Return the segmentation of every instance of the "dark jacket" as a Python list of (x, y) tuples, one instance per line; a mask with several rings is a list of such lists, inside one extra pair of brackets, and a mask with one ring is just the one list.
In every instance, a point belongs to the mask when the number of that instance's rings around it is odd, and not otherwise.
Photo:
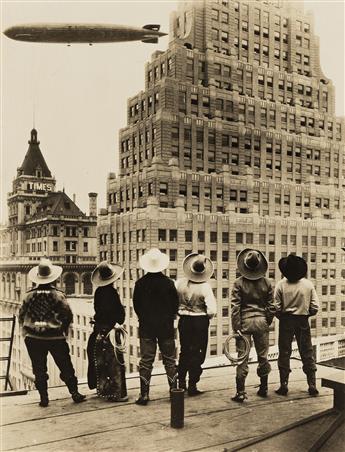
[(232, 291), (231, 302), (232, 310), (231, 308), (232, 325), (233, 331), (241, 330), (242, 322), (245, 319), (249, 319), (255, 317), (265, 317), (269, 325), (273, 319), (275, 310), (273, 300), (273, 293), (272, 286), (268, 278), (263, 277), (257, 280), (249, 280), (242, 276), (235, 280)]
[(73, 319), (72, 312), (65, 298), (64, 293), (49, 285), (40, 285), (29, 292), (24, 300), (19, 312), (19, 322), (23, 329), (23, 333), (27, 336), (42, 339), (64, 338)]
[(174, 328), (173, 323), (178, 310), (178, 295), (173, 281), (160, 272), (158, 273), (148, 273), (138, 280), (135, 285), (133, 296), (133, 302), (134, 308), (139, 320), (139, 335), (143, 338), (160, 338), (162, 339), (174, 337)]
[(96, 290), (94, 296), (94, 307), (95, 313), (94, 318), (96, 325), (95, 325), (97, 330), (105, 329), (109, 331), (114, 327), (116, 323), (121, 324), (125, 321), (125, 311), (123, 306), (121, 303), (117, 290), (111, 285), (106, 285), (108, 286), (98, 287)]

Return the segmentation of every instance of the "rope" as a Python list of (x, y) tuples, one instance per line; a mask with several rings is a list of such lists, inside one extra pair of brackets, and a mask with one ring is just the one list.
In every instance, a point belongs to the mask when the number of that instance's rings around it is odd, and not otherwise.
[[(225, 355), (233, 365), (237, 365), (244, 361), (249, 355), (250, 351), (250, 344), (247, 338), (239, 331), (237, 331), (237, 332), (227, 337), (227, 338), (224, 343), (223, 347), (223, 351)], [(230, 346), (230, 341), (235, 338), (236, 339), (240, 337), (243, 339), (245, 346), (244, 352), (240, 355), (236, 357), (231, 355), (229, 350)]]
[[(127, 332), (123, 326), (116, 326), (118, 327), (114, 327), (115, 333), (115, 340), (114, 349), (115, 357), (117, 361), (121, 366), (125, 366), (125, 363), (120, 361), (118, 357), (118, 353), (123, 354), (126, 352), (127, 348), (127, 337), (128, 333)], [(118, 343), (116, 339), (116, 334), (118, 331), (120, 338), (120, 342)]]

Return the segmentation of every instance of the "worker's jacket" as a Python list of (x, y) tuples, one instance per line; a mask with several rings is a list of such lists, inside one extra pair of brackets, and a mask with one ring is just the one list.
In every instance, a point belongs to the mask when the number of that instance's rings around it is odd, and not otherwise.
[(268, 325), (270, 325), (273, 319), (275, 310), (273, 302), (273, 293), (272, 286), (268, 278), (263, 277), (257, 280), (249, 280), (242, 276), (234, 281), (231, 298), (231, 313), (232, 327), (234, 331), (243, 330), (244, 323), (248, 324), (247, 320), (252, 318), (263, 317), (267, 320)]

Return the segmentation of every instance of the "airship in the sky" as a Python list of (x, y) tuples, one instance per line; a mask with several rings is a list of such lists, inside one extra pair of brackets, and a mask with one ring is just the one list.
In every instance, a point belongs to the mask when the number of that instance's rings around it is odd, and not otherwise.
[(13, 26), (5, 30), (4, 34), (8, 37), (15, 40), (31, 42), (56, 43), (89, 43), (87, 44), (133, 41), (141, 41), (147, 43), (157, 43), (159, 37), (167, 35), (164, 33), (160, 32), (160, 25), (153, 24), (145, 25), (141, 28), (128, 26), (108, 24), (25, 24)]

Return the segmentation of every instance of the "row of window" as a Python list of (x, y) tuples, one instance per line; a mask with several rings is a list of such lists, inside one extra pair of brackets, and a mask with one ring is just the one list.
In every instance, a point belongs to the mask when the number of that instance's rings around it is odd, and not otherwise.
[(149, 69), (147, 75), (148, 83), (161, 79), (166, 76), (172, 75), (173, 63), (172, 58), (168, 57), (167, 59), (163, 61), (159, 64), (153, 66), (152, 69)]
[[(209, 97), (203, 96), (202, 108), (198, 103), (198, 95), (192, 93), (190, 98), (191, 108), (189, 114), (192, 116), (204, 117), (210, 119), (215, 117), (219, 117), (225, 121), (244, 121), (248, 124), (254, 125), (260, 127), (267, 127), (276, 128), (294, 133), (300, 128), (302, 132), (306, 133), (311, 136), (321, 136), (320, 131), (326, 132), (328, 137), (337, 139), (339, 142), (341, 139), (341, 122), (336, 123), (335, 131), (333, 128), (333, 121), (327, 121), (327, 128), (325, 128), (325, 121), (322, 119), (317, 119), (313, 116), (302, 115), (298, 115), (294, 112), (290, 112), (281, 109), (277, 109), (275, 105), (258, 106), (258, 105), (241, 102), (238, 105), (237, 111), (234, 110), (234, 106), (232, 101), (218, 97), (214, 101), (214, 107), (209, 111)], [(187, 114), (186, 93), (182, 92), (180, 98), (183, 98), (179, 105), (179, 111)], [(271, 98), (273, 100), (273, 93), (270, 93)], [(266, 99), (270, 94), (266, 93)], [(265, 97), (263, 93), (261, 97)]]
[[(275, 263), (277, 258), (283, 257), (287, 257), (287, 252), (284, 251), (277, 254), (274, 250), (267, 253), (267, 258), (269, 263)], [(321, 263), (336, 263), (336, 253), (321, 253)], [(161, 249), (161, 251), (169, 255), (170, 262), (177, 262), (177, 249), (173, 248), (168, 249)], [(317, 262), (317, 253), (311, 253), (303, 252), (302, 257), (308, 262), (312, 264)], [(230, 262), (230, 253), (228, 249), (220, 251), (219, 257), (222, 262)], [(118, 262), (126, 262), (127, 258), (127, 251), (124, 250), (116, 252), (116, 257)], [(212, 261), (216, 262), (218, 258), (218, 250), (209, 250), (209, 256)], [(198, 231), (198, 236), (197, 236), (199, 245), (205, 242), (205, 235), (204, 231)], [(136, 257), (138, 263), (140, 258), (145, 253), (145, 249), (136, 249)], [(259, 234), (259, 244), (263, 245), (267, 245), (265, 234)], [(291, 235), (290, 238), (290, 246), (296, 246), (296, 236)], [(213, 239), (212, 243), (216, 243), (217, 233), (212, 231), (210, 234)], [(316, 277), (316, 269), (311, 269), (310, 275), (311, 279)], [(184, 249), (185, 256), (193, 252), (191, 249)], [(247, 233), (247, 243), (251, 244), (253, 239), (252, 236), (250, 239)], [(204, 254), (205, 250), (199, 248), (198, 253), (200, 254)], [(345, 279), (345, 271), (341, 271), (341, 277)], [(241, 250), (235, 250), (236, 259)], [(228, 233), (223, 233), (222, 239), (228, 239), (223, 235)], [(191, 242), (191, 237), (187, 237), (189, 242)], [(341, 258), (345, 263), (345, 257)], [(271, 244), (275, 243), (273, 238)], [(244, 242), (241, 243), (243, 246)], [(125, 280), (125, 275), (123, 277)], [(132, 275), (130, 275), (132, 280)]]
[[(298, 162), (287, 161), (282, 169), (282, 161), (281, 157), (277, 157), (281, 151), (278, 144), (276, 151), (274, 160), (267, 155), (265, 161), (258, 156), (251, 155), (250, 151), (244, 155), (242, 163), (247, 166), (260, 169), (263, 162), (267, 170), (274, 169), (278, 171), (284, 170), (287, 173), (295, 173), (299, 175), (307, 176), (309, 175), (339, 178), (340, 171), (335, 162), (333, 169), (328, 166), (307, 163), (303, 165)], [(206, 153), (201, 149), (197, 149), (195, 167), (196, 171), (206, 171), (205, 167), (206, 161), (208, 165), (207, 172), (210, 173), (215, 172), (216, 152), (210, 148)], [(188, 169), (192, 169), (192, 151), (190, 147), (185, 147), (181, 150), (179, 145), (172, 145), (171, 152), (171, 156), (179, 159), (180, 168)], [(223, 149), (217, 162), (228, 165), (231, 164), (236, 166), (231, 168), (231, 173), (236, 175), (240, 174), (240, 157), (239, 153), (231, 152), (231, 149)], [(308, 154), (307, 149), (307, 160), (315, 159), (317, 162), (320, 158), (320, 150)], [(121, 167), (128, 170), (131, 165), (130, 157), (121, 159)], [(139, 163), (143, 163), (143, 152), (139, 152)], [(136, 154), (133, 154), (133, 166), (138, 162)], [(272, 152), (272, 148), (268, 147), (266, 153)], [(145, 157), (149, 159), (149, 153), (145, 151)], [(294, 155), (300, 157), (297, 149)], [(345, 165), (342, 170), (345, 177)], [(143, 195), (139, 193), (139, 198)], [(278, 177), (277, 172), (274, 176)], [(183, 167), (180, 165), (183, 161)], [(137, 197), (136, 193), (133, 198)], [(150, 191), (150, 195), (154, 193)], [(319, 184), (319, 181), (314, 182)]]
[[(26, 246), (26, 251), (27, 253), (34, 252), (39, 252), (43, 251), (46, 252), (47, 250), (47, 243), (48, 242), (44, 241), (43, 242), (33, 243), (27, 243)], [(75, 241), (65, 241), (64, 244), (65, 245), (64, 250), (67, 251), (77, 251), (77, 242)], [(57, 241), (53, 241), (52, 244), (53, 245), (52, 250), (54, 252), (58, 252), (59, 250), (59, 242)], [(89, 248), (88, 247), (88, 242), (83, 242), (83, 252), (88, 252)]]
[[(127, 237), (130, 244), (135, 240), (138, 242), (145, 242), (146, 238), (146, 229), (126, 232), (116, 234), (116, 244), (126, 243)], [(337, 238), (333, 236), (322, 236), (320, 244), (324, 247), (330, 248), (341, 247), (345, 247), (345, 238), (338, 239), (339, 243), (337, 244)], [(158, 229), (158, 241), (162, 241), (177, 242), (177, 229)], [(219, 238), (217, 231), (210, 231), (208, 239), (211, 243), (218, 243), (220, 239), (222, 243), (229, 243), (229, 232), (223, 231)], [(237, 232), (235, 236), (235, 242), (238, 244), (253, 244), (253, 233), (245, 232)], [(276, 245), (276, 233), (269, 234), (259, 234), (258, 239), (259, 244)], [(298, 237), (294, 234), (282, 234), (280, 237), (280, 245), (287, 245), (296, 246)], [(313, 235), (302, 235), (301, 240), (302, 246), (317, 246), (317, 237)], [(322, 262), (335, 262), (335, 253), (322, 253)], [(184, 230), (184, 242), (192, 242), (193, 238), (193, 230)], [(199, 230), (196, 234), (197, 242), (205, 242), (206, 236), (205, 231)], [(107, 244), (108, 234), (100, 234), (100, 244), (103, 245)], [(316, 260), (316, 254), (311, 252), (310, 257), (312, 263)], [(114, 234), (110, 234), (110, 244), (114, 244)], [(330, 278), (333, 278), (333, 272), (330, 272)], [(308, 253), (305, 253), (306, 260), (308, 260)], [(324, 270), (326, 278), (328, 270)]]
[(66, 237), (77, 237), (81, 232), (84, 237), (89, 237), (89, 228), (86, 227), (80, 228), (72, 226), (53, 226), (51, 227), (44, 227), (40, 228), (40, 227), (29, 229), (27, 229), (25, 233), (26, 239), (38, 238), (42, 237), (46, 237), (47, 235), (58, 236), (62, 235)]
[[(198, 199), (202, 196), (207, 199), (211, 199), (214, 197), (223, 201), (225, 192), (223, 187), (217, 187), (213, 193), (211, 186), (204, 186), (202, 190), (200, 185), (195, 184), (179, 183), (179, 195)], [(274, 195), (274, 204), (280, 204), (291, 205), (292, 197), (289, 193), (282, 194), (281, 192), (275, 193), (261, 192), (255, 189), (252, 198), (253, 202), (268, 204)], [(138, 187), (134, 187), (121, 190), (118, 192), (108, 193), (108, 200), (109, 204), (115, 204), (125, 200), (136, 199), (138, 194), (139, 197), (144, 196), (144, 185), (139, 184)], [(331, 198), (319, 197), (312, 198), (308, 195), (295, 194), (295, 202), (296, 206), (312, 207), (329, 209), (331, 205)], [(168, 196), (169, 192), (169, 184), (166, 182), (149, 182), (147, 185), (147, 195), (156, 195)], [(246, 190), (227, 189), (224, 189), (228, 192), (230, 201), (248, 202), (248, 194)], [(340, 209), (340, 199), (337, 197), (333, 199), (333, 208)]]
[(142, 115), (141, 120), (145, 113), (148, 115), (156, 113), (159, 107), (159, 93), (157, 92), (152, 95), (150, 93), (146, 98), (141, 100), (140, 104), (139, 103), (134, 103), (136, 104), (130, 106), (129, 109), (129, 117), (134, 118), (141, 113)]

